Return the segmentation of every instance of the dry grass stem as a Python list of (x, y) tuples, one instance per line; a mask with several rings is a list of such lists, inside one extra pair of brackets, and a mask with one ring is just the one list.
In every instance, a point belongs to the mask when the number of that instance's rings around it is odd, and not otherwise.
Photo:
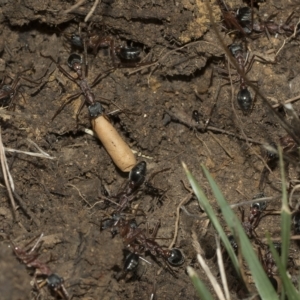
[(180, 212), (181, 206), (192, 198), (193, 194), (193, 193), (194, 192), (190, 193), (181, 201), (177, 207), (176, 212), (175, 230), (173, 239), (170, 244), (168, 248), (171, 249), (176, 242), (177, 237), (178, 233), (179, 224)]
[(274, 108), (277, 108), (282, 105), (294, 102), (300, 99), (300, 95), (297, 96), (286, 100), (282, 103), (279, 103), (271, 106)]
[(14, 185), (12, 177), (9, 171), (9, 170), (5, 153), (4, 147), (2, 141), (2, 134), (0, 129), (0, 154), (1, 166), (4, 180), (13, 209), (13, 210), (14, 217), (17, 209), (13, 195), (12, 191), (14, 191)]
[(88, 22), (88, 21), (93, 14), (97, 6), (100, 2), (100, 0), (95, 0), (95, 1), (91, 9), (87, 15), (84, 20), (84, 22)]
[[(45, 158), (50, 158), (50, 155), (48, 154), (39, 147), (38, 145), (28, 138), (27, 137), (27, 141), (36, 148), (39, 152), (45, 156)], [(51, 159), (53, 159), (52, 157)]]
[(82, 5), (87, 1), (85, 0), (80, 0), (68, 9), (64, 11), (62, 11), (63, 14), (67, 14), (70, 13)]
[(300, 31), (297, 31), (298, 26), (300, 23), (300, 18), (295, 26), (294, 31), (292, 35), (285, 39), (282, 45), (277, 52), (276, 51), (275, 57), (278, 56), (279, 53), (281, 52), (285, 45), (287, 43), (292, 39), (296, 37), (296, 34)]
[(289, 204), (291, 208), (295, 209), (299, 208), (297, 206), (299, 206), (298, 202), (296, 206), (295, 208), (293, 205), (292, 201), (294, 192), (300, 188), (300, 184), (296, 184), (298, 185), (295, 185), (290, 193), (289, 198)]
[(209, 132), (210, 135), (219, 145), (230, 158), (233, 159), (233, 155), (229, 152), (230, 151), (226, 149), (223, 145), (221, 141), (211, 132)]
[(217, 254), (218, 265), (221, 277), (223, 287), (225, 294), (226, 300), (230, 300), (231, 299), (230, 296), (227, 279), (225, 271), (223, 259), (221, 251), (220, 242), (220, 238), (217, 236), (215, 236), (217, 248), (216, 252)]
[(192, 244), (197, 254), (204, 255), (205, 255), (205, 253), (202, 248), (199, 242), (198, 241), (197, 235), (195, 231), (193, 229), (192, 231)]
[(79, 195), (86, 204), (91, 208), (91, 205), (82, 194), (80, 191), (75, 185), (71, 184), (67, 184), (67, 186), (74, 187), (72, 188), (76, 189)]
[(213, 275), (210, 269), (203, 258), (200, 254), (197, 254), (197, 258), (202, 268), (206, 274), (211, 283), (213, 288), (216, 293), (219, 300), (226, 300), (226, 299), (221, 288), (221, 287), (217, 281), (216, 277)]
[(45, 158), (50, 159), (55, 159), (55, 157), (52, 157), (48, 155), (42, 154), (44, 153), (39, 153), (23, 151), (10, 148), (4, 148), (6, 152), (18, 153), (27, 155), (35, 157)]

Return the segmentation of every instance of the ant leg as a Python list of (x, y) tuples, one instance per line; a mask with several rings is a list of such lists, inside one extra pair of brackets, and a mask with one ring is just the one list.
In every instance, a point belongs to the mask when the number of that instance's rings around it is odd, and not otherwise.
[(101, 73), (98, 75), (97, 76), (94, 80), (90, 86), (92, 88), (98, 84), (101, 80), (108, 76), (111, 72), (115, 70), (117, 68), (113, 67), (115, 68), (112, 68), (104, 72), (103, 74)]
[(149, 235), (150, 240), (151, 239), (155, 239), (156, 237), (161, 223), (160, 220), (159, 220), (156, 225), (151, 235)]
[(294, 10), (288, 17), (285, 22), (284, 24), (286, 24), (286, 25), (290, 23), (290, 22), (293, 18), (294, 14)]
[(56, 62), (52, 56), (42, 55), (44, 54), (40, 53), (41, 56), (45, 58), (47, 58), (51, 60), (55, 63), (58, 69), (70, 80), (76, 83), (77, 83), (77, 78), (74, 77), (67, 72), (61, 65)]
[(245, 218), (245, 212), (244, 208), (240, 207), (239, 206), (239, 210), (241, 213), (241, 219), (244, 224)]
[(81, 101), (81, 104), (76, 114), (76, 121), (78, 127), (79, 119), (79, 115), (84, 106), (85, 102), (86, 101)]
[[(81, 92), (78, 93), (73, 95), (72, 95), (69, 97), (67, 99), (60, 107), (56, 112), (52, 118), (51, 120), (53, 121), (60, 112), (64, 109), (66, 105), (70, 103), (77, 98), (83, 93)], [(77, 114), (76, 117), (77, 119)]]

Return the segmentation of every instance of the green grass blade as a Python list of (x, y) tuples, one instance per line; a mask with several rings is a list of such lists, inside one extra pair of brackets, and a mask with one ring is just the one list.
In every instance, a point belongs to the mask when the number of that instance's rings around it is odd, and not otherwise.
[[(287, 188), (286, 184), (284, 163), (283, 158), (282, 149), (278, 146), (279, 161), (281, 177), (282, 185), (282, 197), (281, 220), (281, 259), (280, 263), (281, 263), (280, 273), (283, 284), (282, 295), (281, 299), (284, 299), (285, 295), (288, 295), (289, 299), (294, 299), (296, 289), (289, 287), (292, 285), (291, 281), (287, 278), (286, 273), (288, 259), (289, 253), (291, 229), (291, 214), (288, 202)], [(275, 260), (278, 267), (279, 267), (278, 261)]]
[(225, 232), (224, 233), (223, 227), (220, 223), (217, 217), (206, 196), (197, 182), (192, 175), (187, 169), (185, 165), (184, 164), (185, 171), (189, 181), (198, 200), (200, 204), (204, 209), (216, 230), (220, 236), (221, 239), (226, 249), (235, 269), (238, 275), (239, 274), (240, 276), (240, 269), (239, 265), (238, 260), (230, 243)]
[[(218, 202), (225, 220), (232, 232), (237, 234), (241, 243), (241, 250), (242, 254), (248, 265), (259, 293), (262, 299), (270, 299), (274, 300), (278, 298), (277, 294), (274, 289), (264, 271), (254, 251), (252, 246), (241, 225), (239, 220), (226, 201), (220, 190), (206, 168), (202, 166), (203, 171), (209, 182), (213, 192)], [(212, 211), (209, 214), (207, 210), (208, 215), (213, 214), (215, 219), (217, 218), (212, 209), (207, 199), (199, 186), (193, 177), (186, 168), (186, 172), (191, 185), (199, 201), (206, 211), (206, 207), (210, 207)], [(224, 244), (226, 243), (222, 238), (222, 234), (220, 236)], [(213, 224), (218, 222), (212, 220)], [(219, 232), (219, 228), (215, 227), (218, 232)], [(220, 231), (223, 232), (223, 229)]]
[(214, 300), (213, 296), (211, 294), (204, 284), (199, 278), (197, 274), (192, 267), (188, 266), (187, 269), (187, 271), (200, 298), (200, 299), (207, 300)]
[(281, 239), (282, 247), (281, 260), (282, 264), (285, 269), (287, 268), (287, 263), (289, 252), (290, 242), (291, 220), (291, 213), (289, 208), (286, 183), (285, 175), (283, 158), (282, 154), (282, 150), (279, 146), (278, 150), (279, 156), (280, 168), (282, 184), (282, 198), (281, 219)]
[[(268, 238), (268, 242), (270, 249), (271, 252), (276, 264), (282, 283), (284, 292), (289, 300), (295, 300), (299, 299), (299, 293), (296, 289), (287, 275), (286, 268), (283, 264), (270, 238)], [(286, 300), (285, 295), (282, 295), (282, 298)]]

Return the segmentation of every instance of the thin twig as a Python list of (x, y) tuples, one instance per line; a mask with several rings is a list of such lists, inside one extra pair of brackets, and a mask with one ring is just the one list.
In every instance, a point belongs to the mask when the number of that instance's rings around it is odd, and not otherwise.
[(299, 24), (300, 24), (300, 18), (296, 25), (294, 29), (294, 30), (293, 34), (289, 37), (285, 39), (282, 45), (277, 52), (276, 51), (275, 57), (278, 56), (278, 55), (284, 47), (286, 43), (287, 43), (293, 38), (295, 38), (297, 33), (298, 33), (297, 29)]
[(5, 148), (3, 149), (7, 152), (18, 153), (27, 155), (37, 157), (51, 159), (51, 160), (56, 158), (54, 157), (52, 157), (47, 154), (48, 155), (42, 154), (44, 153), (39, 153), (23, 151), (10, 148)]
[(13, 191), (13, 194), (20, 207), (27, 216), (35, 223), (38, 228), (40, 227), (40, 223), (30, 211), (24, 201), (19, 195), (16, 191)]
[(179, 224), (180, 212), (181, 207), (183, 204), (191, 199), (193, 195), (193, 193), (189, 193), (179, 204), (177, 207), (176, 212), (176, 216), (175, 227), (173, 240), (171, 242), (168, 248), (171, 249), (176, 242), (178, 231)]
[(290, 103), (291, 103), (300, 99), (300, 95), (297, 96), (289, 99), (288, 99), (281, 104), (282, 103), (278, 103), (271, 106), (274, 108), (277, 108), (282, 105), (284, 105)]
[(205, 216), (201, 216), (201, 217), (196, 214), (193, 214), (188, 211), (185, 206), (182, 206), (180, 207), (183, 212), (184, 210), (184, 213), (188, 216), (199, 220), (203, 220), (208, 218), (208, 217), (205, 213)]
[(295, 208), (294, 207), (292, 204), (292, 200), (294, 192), (300, 188), (300, 184), (298, 184), (294, 186), (290, 194), (289, 199), (289, 204), (291, 208)]
[(4, 180), (7, 190), (11, 203), (13, 210), (13, 214), (15, 218), (16, 216), (16, 212), (17, 208), (15, 202), (12, 192), (13, 190), (14, 192), (14, 187), (13, 180), (9, 172), (9, 168), (8, 167), (6, 158), (4, 148), (2, 141), (2, 137), (1, 128), (0, 130), (0, 156), (2, 171)]
[(104, 201), (102, 200), (95, 202), (92, 206), (87, 209), (89, 210), (93, 208), (97, 205), (101, 203), (104, 203)]
[(63, 14), (67, 14), (70, 13), (82, 5), (87, 1), (85, 0), (80, 0), (68, 9), (64, 11), (62, 11)]
[(226, 149), (225, 146), (223, 146), (221, 141), (211, 132), (209, 132), (210, 136), (214, 139), (225, 152), (232, 160), (233, 158), (233, 157), (231, 153), (230, 154), (229, 150)]
[(210, 110), (209, 116), (207, 120), (205, 121), (204, 130), (206, 130), (206, 129), (209, 124), (210, 123), (213, 111), (215, 109), (218, 99), (219, 94), (222, 86), (221, 85), (221, 81), (219, 76), (217, 77), (218, 79), (218, 86), (214, 96), (214, 102)]
[(87, 15), (84, 20), (84, 22), (88, 22), (88, 21), (93, 14), (97, 6), (100, 2), (100, 0), (95, 0), (95, 1), (91, 9)]
[(88, 204), (89, 207), (91, 207), (91, 205), (85, 198), (80, 191), (75, 185), (71, 184), (67, 184), (67, 186), (74, 187), (72, 188), (76, 189), (79, 194), (79, 195), (86, 204)]
[(44, 151), (35, 143), (31, 140), (32, 139), (27, 138), (27, 141), (31, 144), (42, 154), (46, 157), (50, 157), (51, 156)]
[(207, 145), (204, 141), (204, 140), (200, 138), (198, 134), (196, 133), (195, 135), (198, 140), (205, 146), (207, 150), (209, 155), (212, 155), (211, 151), (210, 151), (208, 146)]

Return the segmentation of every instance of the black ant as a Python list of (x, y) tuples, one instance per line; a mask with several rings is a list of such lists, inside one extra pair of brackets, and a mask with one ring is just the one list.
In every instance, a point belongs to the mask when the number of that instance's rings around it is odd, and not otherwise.
[[(64, 286), (64, 282), (63, 278), (56, 274), (52, 272), (50, 268), (44, 263), (39, 260), (38, 259), (39, 254), (35, 252), (35, 250), (40, 242), (44, 234), (41, 234), (37, 241), (32, 248), (28, 252), (15, 245), (11, 242), (13, 246), (13, 250), (16, 256), (29, 268), (35, 268), (34, 279), (37, 287), (40, 288), (47, 284), (48, 288), (53, 292), (61, 297), (62, 299), (69, 300), (70, 298), (67, 291)], [(38, 285), (36, 281), (37, 277), (41, 277), (45, 278), (44, 283)]]
[(243, 7), (238, 9), (236, 12), (228, 8), (228, 7), (224, 1), (220, 1), (219, 3), (221, 8), (221, 10), (225, 24), (228, 29), (238, 29), (241, 34), (245, 35), (250, 33), (252, 31), (248, 28), (251, 24), (251, 9), (250, 12), (248, 7)]
[[(240, 75), (240, 90), (237, 95), (237, 100), (238, 104), (242, 110), (243, 112), (247, 112), (251, 109), (252, 105), (252, 98), (250, 93), (247, 87), (244, 77)], [(252, 61), (249, 65), (247, 72), (245, 70), (246, 61), (245, 61), (243, 48), (241, 44), (232, 44), (229, 48), (231, 52), (231, 53), (236, 60), (239, 68), (239, 72), (243, 74), (244, 75), (249, 71), (252, 65)]]
[[(275, 16), (276, 14), (269, 17), (267, 21), (259, 23), (260, 22), (253, 22), (252, 27), (253, 31), (259, 33), (265, 32), (275, 34), (277, 33), (282, 34), (286, 32), (290, 32), (291, 33), (295, 31), (295, 25), (288, 25), (293, 16), (294, 12), (292, 12), (284, 24), (277, 24), (272, 21), (271, 22), (271, 18)], [(296, 29), (299, 30), (299, 28)]]
[[(68, 66), (77, 74), (77, 78), (72, 76), (59, 64), (54, 60), (52, 56), (46, 56), (42, 54), (40, 56), (51, 59), (57, 66), (60, 71), (69, 79), (77, 84), (80, 88), (81, 92), (71, 96), (65, 101), (57, 111), (53, 117), (52, 120), (62, 111), (64, 107), (82, 94), (83, 94), (85, 101), (81, 105), (76, 115), (76, 118), (78, 122), (78, 117), (81, 110), (85, 102), (88, 104), (89, 115), (93, 118), (95, 118), (103, 113), (103, 109), (101, 104), (95, 100), (95, 96), (91, 89), (93, 87), (102, 79), (101, 74), (97, 76), (90, 86), (87, 81), (86, 76), (83, 71), (82, 64), (82, 57), (79, 55), (74, 53), (69, 56), (68, 61)], [(109, 71), (104, 75), (104, 77), (108, 75)]]
[(140, 256), (138, 254), (130, 252), (126, 257), (124, 263), (124, 271), (127, 272), (133, 272), (137, 267), (139, 263), (139, 260)]
[(120, 213), (127, 209), (131, 201), (135, 198), (137, 193), (142, 185), (144, 185), (144, 189), (143, 189), (145, 193), (150, 194), (155, 197), (161, 198), (164, 195), (165, 191), (155, 187), (151, 182), (152, 178), (159, 173), (164, 171), (169, 170), (169, 168), (159, 171), (155, 173), (150, 176), (149, 180), (146, 181), (146, 177), (147, 165), (145, 161), (141, 161), (134, 166), (131, 170), (129, 174), (128, 179), (124, 187), (121, 188), (121, 191), (111, 198), (116, 199), (118, 204), (118, 208), (114, 211), (115, 215)]
[[(253, 32), (260, 33), (265, 32), (268, 34), (269, 32), (274, 34), (277, 33), (282, 34), (286, 32), (294, 32), (296, 26), (292, 25), (288, 25), (288, 24), (292, 18), (294, 13), (291, 13), (284, 24), (277, 24), (270, 20), (273, 17), (277, 15), (272, 15), (264, 22), (253, 22), (253, 1), (251, 1), (251, 8), (246, 6), (240, 8), (235, 12), (229, 9), (224, 2), (220, 3), (221, 9), (223, 15), (224, 21), (228, 29), (232, 29), (236, 28), (245, 36), (250, 34)], [(299, 28), (296, 29), (299, 30)]]
[[(132, 253), (139, 255), (142, 253), (149, 252), (152, 256), (157, 257), (161, 257), (168, 262), (171, 266), (178, 266), (184, 263), (184, 257), (182, 253), (179, 249), (175, 248), (169, 249), (163, 249), (155, 240), (160, 224), (160, 222), (157, 223), (151, 234), (148, 227), (147, 230), (138, 228), (135, 219), (127, 220), (119, 216), (117, 217), (113, 217), (118, 220), (114, 222), (114, 228), (112, 228), (112, 231), (115, 236), (115, 232), (119, 233), (123, 240), (124, 245), (128, 248), (132, 250)], [(127, 261), (127, 266), (131, 265), (130, 264), (131, 260)]]
[[(277, 279), (274, 277), (277, 273), (277, 266), (274, 259), (269, 247), (268, 247), (263, 256), (262, 253), (261, 248), (258, 248), (258, 252), (259, 258), (264, 269), (271, 283), (276, 291), (277, 291), (278, 285)], [(281, 256), (281, 243), (277, 242), (275, 244), (274, 242), (274, 247), (279, 256)]]
[(147, 165), (145, 161), (140, 161), (142, 162), (137, 163), (130, 171), (128, 180), (123, 189), (123, 190), (113, 197), (117, 199), (119, 205), (118, 209), (116, 209), (115, 213), (119, 213), (125, 210), (128, 206), (130, 202), (134, 199), (135, 195), (135, 194), (140, 186), (144, 183), (146, 174), (146, 169)]
[[(250, 207), (250, 213), (247, 219), (247, 221), (245, 221), (244, 210), (240, 209), (242, 213), (242, 226), (243, 226), (246, 233), (249, 238), (253, 238), (255, 234), (257, 239), (257, 235), (255, 231), (255, 230), (258, 226), (261, 219), (261, 215), (262, 213), (265, 209), (267, 205), (266, 201), (262, 201), (260, 202), (252, 203)], [(264, 193), (260, 193), (253, 198), (253, 200), (259, 198), (264, 197)]]
[(192, 114), (192, 118), (198, 125), (200, 122), (200, 116), (201, 114), (197, 111), (199, 110), (193, 110)]
[[(22, 79), (34, 84), (39, 84), (39, 82), (37, 81), (31, 80), (18, 74), (12, 82), (11, 84), (5, 84), (5, 80), (6, 78), (5, 77), (0, 85), (0, 107), (7, 107), (9, 108), (13, 106), (13, 103), (20, 86), (19, 84)], [(23, 73), (29, 70), (24, 70), (22, 73)], [(22, 96), (24, 99), (23, 95)]]
[[(82, 35), (74, 34), (71, 35), (71, 44), (76, 47), (83, 48), (86, 52), (86, 49), (91, 49), (95, 56), (100, 48), (109, 48), (112, 61), (114, 67), (118, 67), (122, 66), (122, 63), (120, 64), (117, 63), (117, 57), (126, 61), (137, 61), (141, 52), (141, 49), (137, 47), (133, 47), (115, 46), (115, 42), (113, 38), (108, 36), (102, 37), (94, 33), (89, 32), (86, 34), (80, 34)], [(135, 66), (137, 65), (132, 65)]]
[[(117, 216), (122, 212), (127, 209), (131, 201), (133, 201), (140, 186), (144, 183), (147, 169), (147, 165), (145, 161), (141, 161), (134, 166), (129, 173), (128, 179), (124, 186), (122, 187), (120, 192), (115, 195), (111, 196), (111, 198), (116, 199), (117, 205), (118, 203), (118, 208), (114, 211), (113, 215), (117, 217), (115, 221), (118, 221)], [(113, 223), (113, 219), (103, 220), (103, 229), (108, 228), (106, 227), (111, 227)], [(107, 197), (106, 199), (110, 200)]]

